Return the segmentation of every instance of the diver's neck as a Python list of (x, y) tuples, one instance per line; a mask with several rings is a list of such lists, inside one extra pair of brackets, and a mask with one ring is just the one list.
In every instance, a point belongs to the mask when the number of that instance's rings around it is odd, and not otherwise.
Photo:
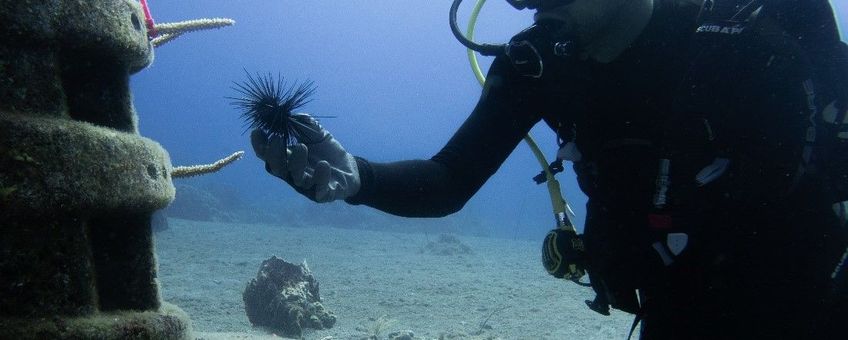
[(606, 30), (599, 32), (598, 36), (589, 43), (583, 47), (587, 57), (601, 63), (608, 63), (613, 61), (625, 51), (639, 36), (643, 31), (651, 19), (654, 8), (654, 0), (633, 0), (626, 2), (626, 5), (622, 6), (616, 18), (610, 26)]

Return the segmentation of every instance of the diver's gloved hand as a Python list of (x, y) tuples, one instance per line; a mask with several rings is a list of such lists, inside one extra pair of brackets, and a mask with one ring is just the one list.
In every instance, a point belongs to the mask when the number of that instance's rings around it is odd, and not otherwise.
[(299, 192), (314, 201), (323, 203), (347, 198), (352, 196), (360, 190), (360, 178), (356, 162), (353, 156), (344, 150), (341, 144), (313, 118), (302, 113), (297, 119), (307, 125), (310, 129), (303, 129), (304, 134), (300, 140), (308, 143), (299, 143), (286, 147), (286, 143), (281, 136), (270, 136), (258, 129), (252, 131), (251, 138), (252, 145), (257, 156), (266, 162), (266, 170), (273, 175), (283, 179)]

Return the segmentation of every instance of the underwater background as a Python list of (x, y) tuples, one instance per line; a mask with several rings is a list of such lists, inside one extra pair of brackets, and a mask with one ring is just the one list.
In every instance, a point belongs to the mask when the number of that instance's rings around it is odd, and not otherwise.
[[(320, 121), (349, 152), (377, 162), (429, 157), (438, 152), (472, 110), (480, 95), (480, 86), (472, 75), (465, 49), (453, 38), (448, 26), (449, 1), (155, 1), (149, 1), (156, 21), (165, 22), (188, 18), (225, 16), (237, 20), (234, 27), (182, 37), (156, 50), (156, 60), (149, 68), (133, 77), (132, 82), (141, 133), (161, 143), (169, 152), (174, 165), (208, 163), (237, 150), (247, 150), (247, 157), (214, 176), (179, 183), (195, 185), (226, 186), (234, 188), (240, 200), (257, 209), (313, 209), (330, 214), (345, 207), (317, 206), (265, 172), (263, 164), (253, 155), (238, 112), (225, 97), (237, 95), (232, 82), (245, 80), (245, 72), (280, 75), (291, 81), (313, 80), (318, 88), (314, 100), (302, 110), (317, 115), (338, 116)], [(529, 149), (523, 143), (460, 214), (487, 235), (538, 240), (554, 225), (547, 190), (531, 180), (541, 170)], [(490, 1), (480, 16), (477, 33), (479, 41), (503, 42), (532, 22), (531, 11), (515, 11), (504, 1)], [(584, 201), (570, 173), (560, 177), (567, 196), (580, 217)], [(555, 135), (542, 124), (533, 133), (549, 159), (555, 154)], [(472, 1), (460, 11), (460, 19), (468, 17)], [(356, 207), (353, 213), (368, 216), (370, 208)], [(481, 58), (485, 71), (492, 60)]]
[[(239, 113), (226, 97), (238, 95), (232, 83), (245, 80), (245, 72), (280, 75), (292, 83), (312, 79), (318, 91), (303, 112), (337, 117), (320, 121), (350, 153), (376, 162), (429, 157), (439, 150), (473, 109), (481, 90), (470, 69), (465, 49), (454, 39), (447, 24), (450, 1), (282, 0), (148, 0), (154, 17), (160, 23), (200, 17), (227, 17), (237, 20), (233, 27), (186, 35), (156, 50), (155, 63), (131, 79), (141, 134), (160, 142), (169, 152), (174, 165), (207, 164), (237, 150), (246, 150), (246, 157), (215, 174), (195, 179), (177, 179), (177, 201), (165, 212), (169, 227), (155, 235), (163, 298), (187, 310), (203, 338), (263, 337), (269, 333), (253, 328), (245, 317), (241, 294), (263, 260), (275, 255), (296, 263), (306, 260), (321, 285), (324, 305), (339, 317), (335, 328), (303, 334), (305, 338), (361, 339), (373, 334), (377, 325), (386, 323), (380, 332), (413, 330), (418, 338), (589, 339), (625, 338), (631, 316), (621, 313), (605, 318), (587, 309), (582, 300), (594, 297), (590, 290), (546, 276), (537, 253), (546, 232), (555, 226), (546, 188), (531, 181), (541, 168), (523, 142), (461, 212), (443, 219), (408, 219), (391, 216), (363, 206), (313, 203), (264, 170), (264, 164), (254, 156)], [(504, 1), (488, 1), (479, 18), (475, 41), (502, 42), (533, 22), (531, 11), (516, 11)], [(581, 230), (585, 203), (569, 166), (558, 177)], [(542, 123), (531, 132), (550, 161), (555, 154), (555, 135)], [(439, 246), (440, 234), (452, 234), (471, 251), (431, 252), (431, 245)], [(848, 1), (832, 1), (844, 33), (848, 26)], [(462, 29), (474, 1), (466, 1), (459, 15)], [(480, 58), (485, 71), (492, 59)]]

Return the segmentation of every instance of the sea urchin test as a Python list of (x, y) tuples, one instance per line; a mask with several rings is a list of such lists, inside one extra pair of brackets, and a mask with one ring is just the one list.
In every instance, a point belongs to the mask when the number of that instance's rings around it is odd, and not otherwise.
[[(288, 145), (300, 143), (311, 144), (319, 141), (311, 140), (316, 136), (322, 136), (309, 121), (313, 117), (308, 114), (294, 112), (310, 102), (316, 88), (311, 80), (288, 86), (284, 78), (278, 75), (275, 79), (270, 73), (266, 75), (247, 73), (247, 78), (243, 83), (235, 82), (233, 87), (241, 96), (228, 98), (234, 101), (231, 103), (242, 111), (242, 117), (245, 121), (246, 130), (258, 129), (265, 133), (269, 138), (281, 138)], [(318, 118), (333, 118), (327, 116)]]

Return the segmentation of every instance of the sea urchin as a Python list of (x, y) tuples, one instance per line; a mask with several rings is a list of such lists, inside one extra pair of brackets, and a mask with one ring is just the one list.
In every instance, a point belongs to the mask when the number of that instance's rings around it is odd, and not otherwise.
[(242, 97), (227, 97), (232, 100), (232, 104), (242, 111), (242, 117), (245, 121), (246, 130), (260, 129), (270, 136), (282, 137), (288, 146), (299, 142), (310, 143), (308, 138), (317, 134), (308, 132), (316, 127), (303, 121), (305, 117), (301, 114), (294, 115), (294, 111), (302, 107), (311, 101), (310, 97), (315, 91), (314, 83), (310, 81), (288, 86), (283, 77), (279, 76), (275, 79), (270, 73), (264, 76), (258, 73), (254, 76), (247, 72), (247, 80), (243, 82), (234, 82), (234, 90), (240, 93)]

